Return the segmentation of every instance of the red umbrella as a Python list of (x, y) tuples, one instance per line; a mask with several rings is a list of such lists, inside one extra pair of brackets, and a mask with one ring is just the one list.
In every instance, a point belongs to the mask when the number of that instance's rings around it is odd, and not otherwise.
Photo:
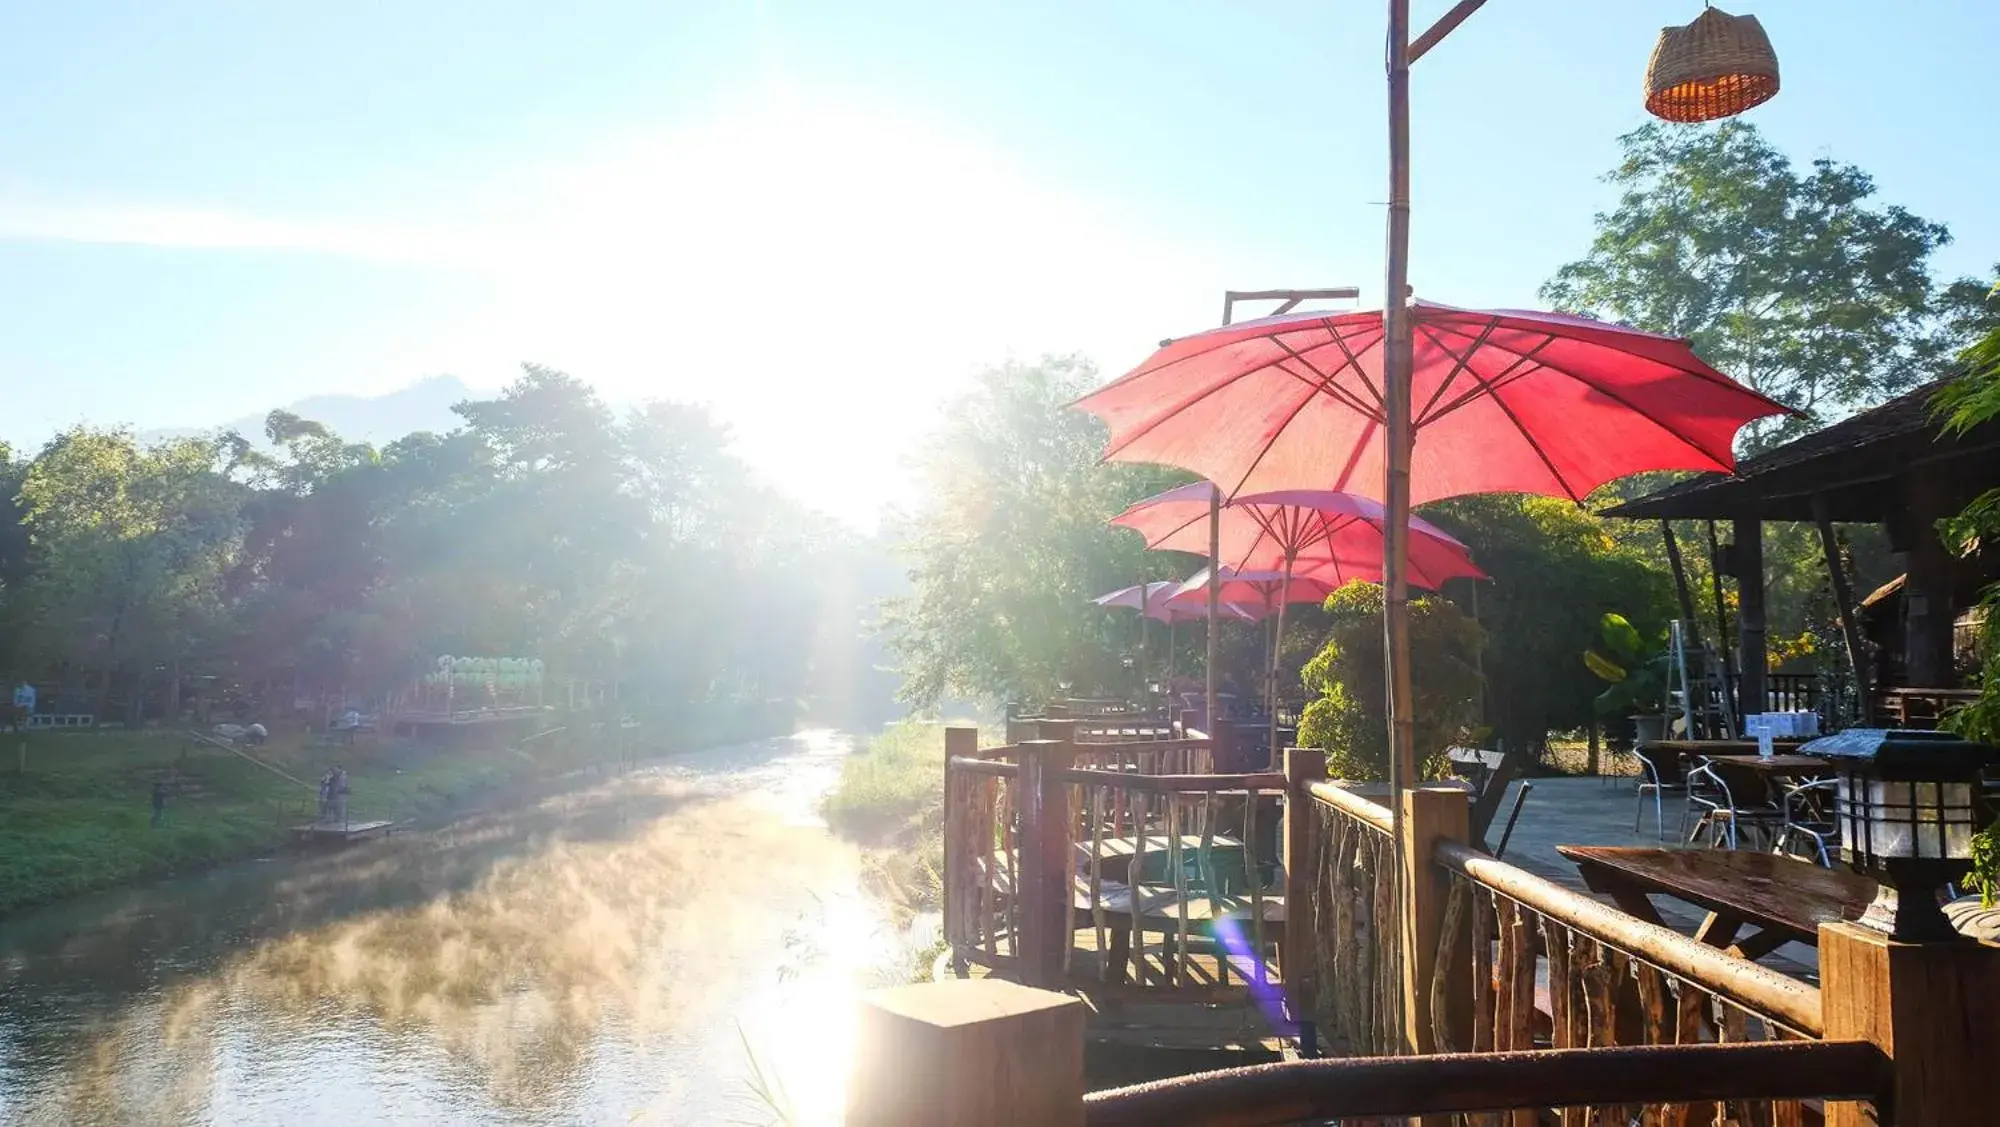
[[(1140, 610), (1144, 618), (1167, 623), (1169, 631), (1165, 678), (1170, 687), (1174, 674), (1176, 632), (1179, 623), (1207, 618), (1207, 603), (1205, 599), (1175, 599), (1183, 586), (1180, 581), (1153, 581), (1118, 589), (1095, 598), (1093, 602), (1100, 606)], [(1220, 603), (1217, 615), (1226, 620), (1255, 621), (1257, 613), (1230, 603)], [(1141, 622), (1140, 661), (1144, 661), (1144, 626)]]
[[(1580, 499), (1603, 483), (1638, 471), (1670, 469), (1733, 471), (1734, 435), (1748, 421), (1788, 410), (1699, 361), (1686, 341), (1558, 313), (1466, 310), (1413, 302), (1411, 504), (1479, 492), (1528, 492)], [(1075, 404), (1105, 421), (1111, 431), (1106, 460), (1161, 463), (1188, 469), (1222, 485), (1226, 496), (1290, 489), (1330, 489), (1383, 498), (1386, 410), (1382, 394), (1383, 315), (1380, 311), (1288, 314), (1219, 328), (1169, 342), (1139, 367)]]
[[(1385, 510), (1379, 501), (1351, 494), (1310, 489), (1239, 496), (1221, 510), (1219, 532), (1221, 562), (1239, 569), (1280, 569), (1299, 566), (1340, 583), (1353, 580), (1380, 581), (1383, 575)], [(1148, 548), (1206, 555), (1208, 549), (1210, 500), (1216, 487), (1203, 480), (1139, 500), (1110, 522), (1144, 534)], [(1452, 578), (1485, 578), (1484, 573), (1471, 561), (1463, 544), (1429, 522), (1412, 516), (1409, 552), (1410, 581), (1433, 591)]]

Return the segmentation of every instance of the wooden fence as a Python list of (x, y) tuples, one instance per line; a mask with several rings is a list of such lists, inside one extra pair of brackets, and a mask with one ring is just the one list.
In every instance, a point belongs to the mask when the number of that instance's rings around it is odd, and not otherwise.
[[(1429, 1125), (1755, 1125), (1989, 1122), (1987, 1083), (2000, 1071), (2000, 1030), (1985, 1007), (2000, 993), (2000, 951), (1976, 944), (1896, 944), (1853, 923), (1821, 926), (1819, 986), (1786, 976), (1580, 895), (1471, 847), (1467, 794), (1446, 785), (1405, 791), (1396, 810), (1324, 779), (1324, 755), (1289, 749), (1283, 774), (1216, 775), (1146, 772), (1195, 747), (1159, 750), (1159, 759), (1076, 766), (1090, 747), (1063, 737), (980, 751), (970, 730), (948, 736), (946, 921), (958, 966), (983, 961), (1033, 986), (1117, 982), (1129, 959), (1132, 990), (1203, 994), (1277, 984), (1309, 1054), (1317, 1034), (1342, 1060), (1298, 1060), (1077, 1097), (1052, 1123), (1258, 1124), (1412, 1116)], [(1266, 888), (1258, 828), (1282, 829), (1283, 886)], [(1067, 1052), (1043, 1033), (1035, 1052)], [(1281, 794), (1281, 827), (1268, 820)]]

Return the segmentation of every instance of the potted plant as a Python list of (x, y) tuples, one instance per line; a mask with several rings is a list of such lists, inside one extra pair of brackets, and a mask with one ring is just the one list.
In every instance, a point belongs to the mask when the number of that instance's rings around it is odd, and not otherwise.
[(1665, 709), (1668, 677), (1668, 656), (1662, 646), (1647, 641), (1627, 619), (1617, 613), (1606, 613), (1600, 621), (1600, 641), (1583, 654), (1584, 664), (1609, 686), (1594, 702), (1599, 712), (1608, 715), (1628, 714), (1634, 723), (1636, 739), (1641, 743), (1663, 739), (1666, 731)]

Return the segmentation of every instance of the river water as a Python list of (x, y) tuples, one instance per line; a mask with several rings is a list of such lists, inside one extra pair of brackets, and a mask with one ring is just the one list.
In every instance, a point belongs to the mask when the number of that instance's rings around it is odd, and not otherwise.
[(834, 1122), (857, 991), (897, 977), (920, 938), (894, 930), (858, 886), (858, 855), (829, 835), (814, 811), (853, 743), (843, 734), (815, 732), (688, 756), (606, 780), (583, 780), (553, 796), (333, 854), (283, 857), (67, 903), (0, 921), (0, 1124), (715, 1123)]

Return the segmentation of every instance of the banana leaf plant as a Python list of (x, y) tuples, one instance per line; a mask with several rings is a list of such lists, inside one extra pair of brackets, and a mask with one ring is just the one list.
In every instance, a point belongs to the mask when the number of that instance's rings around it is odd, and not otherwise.
[(1583, 656), (1584, 663), (1595, 675), (1608, 683), (1607, 689), (1595, 699), (1595, 707), (1604, 715), (1656, 715), (1664, 712), (1668, 680), (1668, 653), (1660, 643), (1646, 639), (1622, 614), (1606, 613), (1600, 621), (1600, 638)]

